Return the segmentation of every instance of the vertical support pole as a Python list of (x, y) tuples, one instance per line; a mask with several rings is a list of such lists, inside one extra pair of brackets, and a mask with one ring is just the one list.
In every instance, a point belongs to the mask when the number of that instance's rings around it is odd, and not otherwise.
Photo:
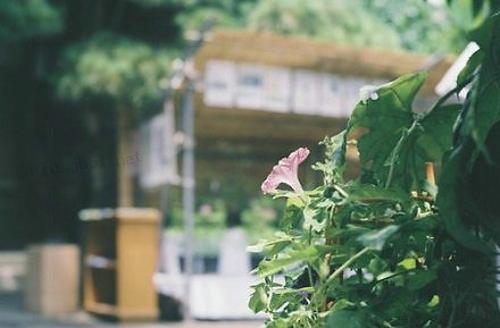
[(130, 108), (124, 107), (119, 107), (117, 111), (117, 172), (118, 170), (117, 178), (117, 190), (118, 196), (117, 203), (117, 207), (129, 207), (133, 205), (133, 184), (128, 163), (130, 148), (129, 142), (130, 126), (131, 125)]
[(186, 87), (184, 92), (182, 112), (182, 124), (184, 136), (184, 142), (182, 168), (182, 174), (183, 200), (182, 198), (184, 217), (184, 235), (185, 239), (184, 246), (185, 252), (184, 256), (185, 262), (185, 297), (184, 301), (185, 309), (185, 315), (186, 319), (191, 319), (191, 313), (190, 304), (191, 282), (193, 271), (193, 260), (194, 228), (195, 194), (195, 178), (194, 155), (194, 119), (193, 96), (194, 88), (193, 81), (187, 77), (186, 82)]
[[(158, 272), (166, 272), (166, 264), (164, 260), (167, 255), (164, 248), (165, 246), (166, 215), (168, 210), (168, 201), (170, 185), (173, 181), (173, 175), (177, 173), (172, 169), (171, 176), (160, 191), (160, 207), (161, 213), (159, 237), (159, 247)], [(165, 144), (166, 148), (171, 147), (175, 149), (164, 149), (165, 154), (170, 154), (171, 151), (174, 156), (168, 157), (168, 161), (172, 161), (171, 164), (177, 166), (177, 156), (175, 142), (173, 139), (175, 131), (175, 107), (172, 95), (167, 91), (166, 94), (163, 105), (163, 113), (165, 117), (165, 128), (166, 132), (172, 139), (170, 144)]]

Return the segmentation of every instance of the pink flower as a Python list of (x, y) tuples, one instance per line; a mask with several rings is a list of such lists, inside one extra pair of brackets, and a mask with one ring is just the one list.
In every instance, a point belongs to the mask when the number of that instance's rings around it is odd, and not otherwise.
[(273, 193), (282, 182), (288, 185), (297, 193), (302, 193), (303, 191), (301, 184), (298, 178), (298, 167), (308, 156), (310, 152), (307, 148), (302, 147), (291, 153), (287, 158), (282, 159), (274, 166), (272, 170), (261, 186), (261, 191), (265, 194)]

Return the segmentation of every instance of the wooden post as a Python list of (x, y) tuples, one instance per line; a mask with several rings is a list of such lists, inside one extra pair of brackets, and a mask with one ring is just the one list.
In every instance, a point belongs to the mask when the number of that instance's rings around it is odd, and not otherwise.
[(119, 106), (117, 113), (117, 199), (117, 203), (118, 207), (131, 207), (133, 204), (133, 184), (128, 160), (129, 156), (130, 140), (131, 118), (130, 109), (122, 106)]
[(429, 184), (434, 185), (436, 184), (435, 181), (434, 164), (431, 162), (427, 162), (425, 163), (426, 167), (426, 179)]

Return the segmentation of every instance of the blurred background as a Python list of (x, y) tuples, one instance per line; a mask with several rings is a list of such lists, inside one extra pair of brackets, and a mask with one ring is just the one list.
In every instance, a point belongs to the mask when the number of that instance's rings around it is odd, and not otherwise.
[(301, 173), (305, 187), (322, 178), (309, 167), (324, 156), (320, 141), (341, 131), (359, 98), (360, 87), (386, 83), (402, 74), (427, 69), (431, 74), (418, 100), (422, 108), (436, 99), (436, 87), (467, 42), (442, 1), (336, 0), (2, 0), (0, 6), (0, 327), (97, 326), (109, 320), (150, 322), (195, 319), (192, 327), (222, 324), (202, 320), (251, 320), (229, 326), (258, 327), (262, 319), (246, 309), (250, 285), (257, 280), (248, 272), (259, 262), (259, 256), (246, 253), (246, 246), (272, 235), (280, 223), (284, 204), (261, 195), (260, 184), (277, 161), (301, 145), (313, 151)]

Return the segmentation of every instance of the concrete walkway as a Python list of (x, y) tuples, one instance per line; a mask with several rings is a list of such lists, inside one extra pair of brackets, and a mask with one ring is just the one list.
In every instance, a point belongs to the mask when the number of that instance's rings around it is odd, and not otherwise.
[(198, 321), (175, 323), (162, 322), (154, 323), (132, 323), (128, 324), (120, 323), (108, 323), (99, 321), (93, 317), (82, 312), (71, 315), (58, 318), (46, 318), (23, 311), (22, 298), (19, 294), (0, 294), (0, 328), (111, 328), (115, 327), (124, 328), (259, 328), (263, 326), (262, 321), (247, 321), (243, 322), (235, 321), (226, 322), (204, 321)]

